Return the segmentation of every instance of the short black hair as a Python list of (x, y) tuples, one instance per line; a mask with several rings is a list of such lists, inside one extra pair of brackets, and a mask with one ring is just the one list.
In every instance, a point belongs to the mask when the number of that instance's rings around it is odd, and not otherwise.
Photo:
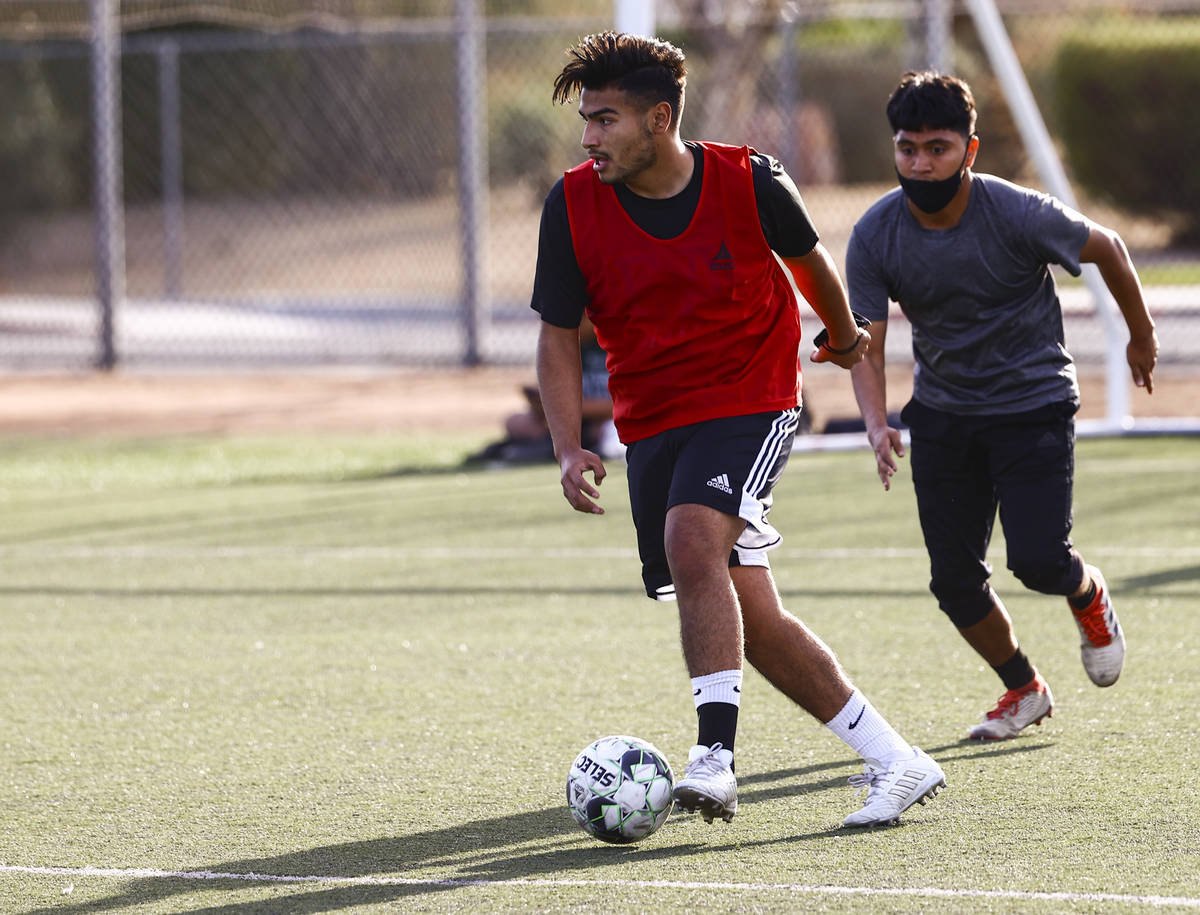
[(928, 70), (924, 71), (910, 71), (904, 74), (888, 101), (886, 111), (893, 135), (901, 130), (914, 131), (948, 129), (956, 131), (968, 139), (975, 134), (976, 118), (975, 102), (970, 87), (960, 78)]
[(565, 104), (581, 89), (595, 90), (613, 88), (624, 91), (645, 111), (664, 100), (672, 109), (671, 127), (677, 127), (681, 118), (686, 75), (683, 52), (667, 41), (608, 30), (586, 36), (567, 51), (570, 61), (554, 81), (553, 100)]

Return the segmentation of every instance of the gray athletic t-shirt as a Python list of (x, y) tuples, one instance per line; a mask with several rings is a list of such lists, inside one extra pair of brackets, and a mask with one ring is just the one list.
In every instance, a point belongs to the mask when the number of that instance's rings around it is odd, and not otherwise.
[(968, 206), (959, 224), (948, 230), (925, 230), (914, 218), (899, 187), (876, 202), (855, 225), (847, 251), (847, 275), (851, 307), (874, 321), (886, 320), (889, 299), (898, 303), (911, 324), (915, 364), (913, 397), (927, 407), (958, 414), (1018, 413), (1066, 400), (1078, 403), (1079, 391), (1072, 357), (1065, 348), (1061, 308), (1048, 264), (1059, 264), (1075, 277), (1081, 273), (1079, 256), (1092, 224), (1083, 216), (1052, 197), (990, 175), (974, 174)]

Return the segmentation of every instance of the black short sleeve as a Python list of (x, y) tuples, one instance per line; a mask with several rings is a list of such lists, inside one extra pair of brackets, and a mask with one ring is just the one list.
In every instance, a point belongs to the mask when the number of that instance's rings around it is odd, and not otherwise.
[(772, 250), (782, 257), (801, 257), (811, 252), (819, 241), (819, 235), (810, 218), (797, 187), (778, 160), (765, 154), (754, 153), (750, 159), (759, 215), (765, 237)]
[(540, 227), (537, 262), (531, 306), (547, 323), (566, 328), (579, 327), (588, 301), (585, 281), (578, 264), (573, 246), (567, 212), (563, 182), (561, 177), (551, 189), (544, 202)]

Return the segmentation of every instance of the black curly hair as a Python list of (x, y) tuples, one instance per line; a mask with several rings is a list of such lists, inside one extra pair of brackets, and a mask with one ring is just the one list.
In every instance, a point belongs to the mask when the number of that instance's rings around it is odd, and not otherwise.
[(901, 130), (914, 131), (947, 129), (956, 131), (968, 139), (975, 134), (976, 118), (975, 102), (970, 88), (966, 82), (959, 78), (927, 70), (923, 71), (910, 71), (904, 74), (888, 101), (886, 111), (893, 135)]
[(681, 120), (686, 76), (683, 51), (666, 41), (607, 30), (586, 36), (567, 51), (570, 61), (554, 81), (553, 100), (564, 105), (582, 89), (594, 90), (612, 88), (624, 91), (643, 111), (665, 100), (672, 108), (671, 127), (676, 128)]

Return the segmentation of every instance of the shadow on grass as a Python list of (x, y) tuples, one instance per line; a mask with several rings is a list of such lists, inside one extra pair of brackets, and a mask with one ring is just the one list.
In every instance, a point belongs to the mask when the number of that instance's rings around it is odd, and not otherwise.
[[(403, 836), (332, 845), (274, 856), (226, 861), (176, 873), (132, 878), (121, 893), (73, 905), (55, 904), (28, 910), (25, 915), (146, 910), (184, 892), (237, 893), (257, 887), (295, 884), (298, 892), (269, 901), (257, 900), (191, 910), (206, 913), (246, 913), (264, 911), (314, 913), (403, 900), (470, 886), (474, 882), (534, 880), (545, 874), (588, 873), (600, 868), (650, 856), (669, 858), (711, 847), (702, 845), (646, 849), (636, 846), (610, 846), (588, 838), (571, 820), (562, 806), (478, 821)], [(431, 868), (453, 868), (453, 877), (406, 877), (404, 873)], [(535, 841), (542, 847), (523, 851), (518, 846)], [(300, 877), (312, 880), (272, 881), (271, 877)], [(320, 879), (334, 885), (321, 889)], [(344, 879), (363, 881), (346, 886)], [(548, 839), (557, 847), (543, 848)], [(231, 875), (248, 875), (246, 880)]]
[[(838, 835), (865, 835), (863, 830), (834, 826), (826, 830), (748, 842), (717, 831), (714, 842), (687, 842), (670, 845), (614, 846), (594, 842), (582, 833), (561, 806), (479, 820), (402, 836), (336, 844), (278, 855), (221, 862), (162, 876), (131, 877), (123, 892), (77, 905), (59, 904), (27, 910), (23, 915), (44, 915), (143, 909), (185, 892), (207, 891), (233, 893), (267, 885), (297, 885), (297, 892), (284, 897), (193, 909), (193, 913), (240, 915), (267, 910), (304, 915), (374, 904), (397, 903), (481, 883), (530, 881), (577, 872), (580, 880), (593, 880), (596, 869), (633, 862), (671, 861), (717, 850), (722, 839), (741, 849), (825, 839)], [(739, 779), (739, 801), (752, 803), (804, 796), (827, 790), (846, 788), (846, 775), (859, 771), (860, 761), (849, 759), (745, 775)], [(998, 745), (962, 741), (928, 750), (945, 762), (1039, 751), (1052, 745), (1008, 742)], [(454, 876), (405, 878), (405, 872), (449, 868)], [(812, 776), (839, 769), (842, 774), (814, 780)], [(271, 877), (312, 879), (272, 881)], [(526, 843), (538, 843), (538, 848), (521, 849)], [(346, 879), (363, 881), (349, 885), (338, 882)], [(334, 885), (321, 889), (321, 878)], [(953, 752), (974, 747), (973, 753)], [(688, 815), (676, 812), (672, 820)]]
[[(712, 842), (638, 846), (609, 846), (590, 839), (572, 821), (562, 806), (499, 817), (487, 818), (402, 836), (330, 845), (278, 855), (208, 864), (174, 875), (132, 877), (121, 893), (75, 905), (60, 903), (27, 911), (24, 915), (40, 915), (146, 909), (181, 893), (203, 890), (233, 893), (267, 885), (286, 885), (286, 881), (272, 882), (269, 877), (312, 877), (313, 882), (297, 882), (297, 892), (271, 901), (257, 900), (193, 910), (205, 913), (243, 913), (268, 910), (310, 914), (379, 903), (396, 902), (470, 885), (473, 881), (510, 882), (578, 872), (582, 880), (597, 869), (637, 861), (671, 860), (713, 850)], [(813, 775), (832, 770), (857, 771), (857, 763), (847, 760), (745, 775), (741, 780), (740, 800), (752, 802), (799, 796), (846, 786), (844, 775), (812, 781)], [(450, 869), (452, 878), (414, 877), (412, 883), (403, 883), (405, 872)], [(338, 884), (321, 889), (321, 877), (335, 884), (338, 878), (364, 881), (353, 885)], [(221, 875), (262, 875), (258, 881)], [(538, 843), (537, 848), (523, 849), (527, 843)]]
[[(1142, 575), (1124, 576), (1115, 584), (1114, 589), (1118, 600), (1122, 592), (1150, 590), (1164, 586), (1177, 584), (1183, 582), (1195, 582), (1200, 581), (1200, 565), (1193, 565), (1184, 567), (1169, 569)], [(1171, 596), (1197, 596), (1195, 592), (1186, 592), (1182, 593), (1173, 591)]]
[[(527, 842), (577, 835), (582, 846), (588, 840), (561, 807), (557, 807), (494, 818), (481, 819), (403, 836), (334, 844), (267, 857), (247, 858), (207, 864), (163, 876), (133, 877), (121, 893), (75, 905), (56, 904), (27, 911), (26, 915), (41, 915), (139, 909), (148, 907), (183, 892), (196, 892), (199, 888), (221, 892), (244, 891), (254, 886), (275, 885), (270, 877), (292, 877), (369, 879), (378, 874), (380, 880), (408, 871), (468, 860)], [(329, 911), (372, 902), (382, 902), (454, 888), (457, 882), (341, 885), (321, 891), (298, 894), (274, 903), (278, 911), (297, 912)], [(267, 908), (261, 901), (198, 910), (208, 912), (248, 912)], [(258, 875), (263, 879), (238, 879), (221, 875)], [(306, 889), (319, 884), (303, 883)], [(510, 877), (526, 876), (515, 871)]]

